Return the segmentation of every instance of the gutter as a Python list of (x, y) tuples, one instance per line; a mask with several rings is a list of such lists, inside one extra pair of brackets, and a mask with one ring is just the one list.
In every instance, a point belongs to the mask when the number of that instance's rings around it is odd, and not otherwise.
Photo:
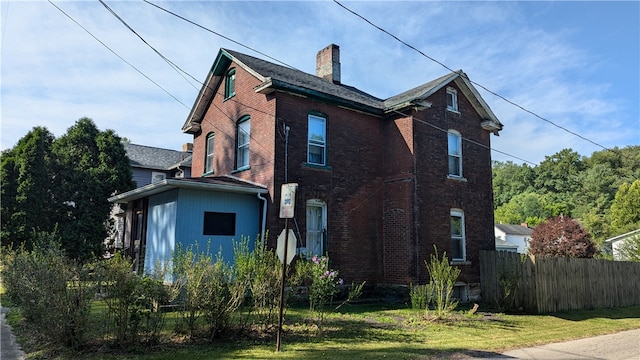
[(261, 234), (260, 232), (261, 243), (263, 247), (264, 248), (266, 240), (265, 235), (266, 237), (266, 226), (267, 204), (267, 200), (259, 191), (256, 195), (262, 202), (263, 204), (262, 213)]

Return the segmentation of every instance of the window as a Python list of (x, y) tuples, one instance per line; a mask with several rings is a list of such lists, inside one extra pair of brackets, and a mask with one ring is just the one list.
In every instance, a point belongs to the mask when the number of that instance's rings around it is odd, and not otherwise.
[(151, 181), (152, 183), (164, 180), (166, 179), (166, 174), (161, 172), (152, 172), (151, 177)]
[(236, 169), (240, 169), (249, 167), (249, 155), (250, 133), (250, 120), (249, 116), (245, 116), (238, 121), (237, 128), (237, 140), (236, 163)]
[(324, 255), (326, 251), (326, 218), (327, 214), (326, 205), (323, 201), (316, 199), (307, 200), (306, 209), (306, 255)]
[(227, 73), (225, 83), (225, 96), (224, 94), (225, 99), (231, 97), (235, 95), (235, 69), (230, 69)]
[(307, 162), (311, 164), (326, 166), (326, 119), (322, 117), (314, 115), (308, 115), (308, 155)]
[(235, 236), (236, 220), (236, 213), (211, 212), (204, 212), (203, 235)]
[(446, 92), (447, 96), (447, 110), (455, 112), (458, 112), (458, 107), (457, 90), (453, 88), (447, 88)]
[(211, 133), (207, 135), (206, 142), (206, 147), (205, 168), (205, 174), (214, 172), (213, 171), (213, 167), (214, 139), (214, 133)]
[(448, 174), (451, 176), (462, 177), (462, 141), (460, 133), (456, 131), (450, 130), (448, 133)]
[(465, 236), (464, 213), (460, 210), (454, 209), (450, 211), (451, 231), (451, 239), (452, 243), (451, 252), (452, 260), (466, 260)]

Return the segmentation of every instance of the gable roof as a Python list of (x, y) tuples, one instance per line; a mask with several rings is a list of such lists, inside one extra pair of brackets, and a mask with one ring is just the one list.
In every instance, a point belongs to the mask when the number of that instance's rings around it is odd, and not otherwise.
[(132, 167), (162, 170), (170, 170), (179, 167), (191, 167), (191, 158), (192, 154), (188, 152), (179, 151), (148, 146), (127, 143), (123, 143), (124, 147)]
[(226, 175), (226, 176), (191, 178), (183, 178), (167, 179), (155, 182), (135, 189), (127, 192), (110, 197), (108, 201), (114, 203), (125, 203), (174, 189), (179, 188), (226, 192), (244, 194), (266, 194), (268, 191), (266, 187), (261, 185), (249, 182), (243, 180), (232, 176)]
[(637, 229), (624, 234), (619, 235), (605, 240), (605, 242), (616, 242), (620, 240), (625, 240), (623, 239), (629, 238), (633, 236), (640, 236), (640, 229)]
[(518, 249), (518, 245), (512, 243), (501, 239), (496, 237), (495, 240), (495, 244), (496, 250), (501, 249)]
[(529, 236), (533, 233), (533, 229), (523, 226), (519, 225), (503, 224), (496, 224), (493, 226), (506, 234), (510, 235), (514, 235)]
[(425, 99), (454, 80), (458, 86), (484, 120), (481, 126), (497, 135), (503, 126), (472, 84), (465, 73), (460, 70), (451, 73), (385, 100), (380, 99), (354, 87), (343, 84), (336, 84), (314, 75), (303, 72), (299, 70), (269, 62), (249, 55), (226, 49), (220, 49), (218, 54), (193, 106), (181, 130), (188, 133), (196, 133), (199, 129), (199, 125), (227, 70), (232, 61), (262, 82), (259, 86), (254, 89), (257, 93), (268, 94), (275, 91), (280, 91), (301, 94), (314, 98), (381, 117), (388, 113), (409, 107), (417, 107), (430, 106)]

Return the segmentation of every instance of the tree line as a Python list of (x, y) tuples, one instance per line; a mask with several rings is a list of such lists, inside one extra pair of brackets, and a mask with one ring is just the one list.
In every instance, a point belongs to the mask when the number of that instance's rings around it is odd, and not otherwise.
[(592, 239), (601, 244), (605, 239), (640, 228), (640, 145), (594, 152), (591, 156), (583, 156), (568, 148), (546, 157), (540, 164), (532, 167), (526, 164), (517, 164), (510, 161), (505, 162), (493, 161), (494, 217), (496, 223), (513, 224), (526, 223), (532, 227), (550, 218), (562, 215), (578, 220), (581, 226), (591, 234)]
[(56, 236), (69, 257), (82, 261), (102, 256), (104, 251), (104, 242), (108, 234), (111, 206), (107, 199), (115, 193), (134, 189), (129, 161), (119, 136), (112, 130), (100, 131), (90, 118), (81, 118), (58, 139), (46, 127), (35, 127), (21, 139), (13, 148), (2, 151), (0, 172), (1, 192), (1, 226), (0, 237), (3, 246), (33, 248), (33, 242), (45, 234)]

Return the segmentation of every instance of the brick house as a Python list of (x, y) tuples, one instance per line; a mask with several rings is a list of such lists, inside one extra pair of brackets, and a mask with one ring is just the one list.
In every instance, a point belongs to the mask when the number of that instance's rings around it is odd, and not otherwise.
[[(318, 52), (315, 76), (224, 48), (220, 50), (182, 130), (193, 135), (192, 177), (197, 178), (228, 176), (264, 187), (268, 193), (266, 216), (260, 227), (278, 235), (284, 227), (284, 220), (278, 218), (281, 183), (298, 182), (294, 227), (298, 237), (298, 251), (302, 254), (328, 254), (334, 266), (346, 280), (402, 284), (426, 282), (428, 277), (424, 262), (434, 250), (445, 251), (453, 264), (461, 268), (460, 287), (475, 286), (479, 281), (479, 251), (495, 249), (492, 199), (490, 134), (498, 135), (503, 126), (462, 71), (453, 72), (387, 99), (380, 99), (340, 82), (340, 48), (333, 44)], [(274, 247), (276, 235), (267, 240)]]

